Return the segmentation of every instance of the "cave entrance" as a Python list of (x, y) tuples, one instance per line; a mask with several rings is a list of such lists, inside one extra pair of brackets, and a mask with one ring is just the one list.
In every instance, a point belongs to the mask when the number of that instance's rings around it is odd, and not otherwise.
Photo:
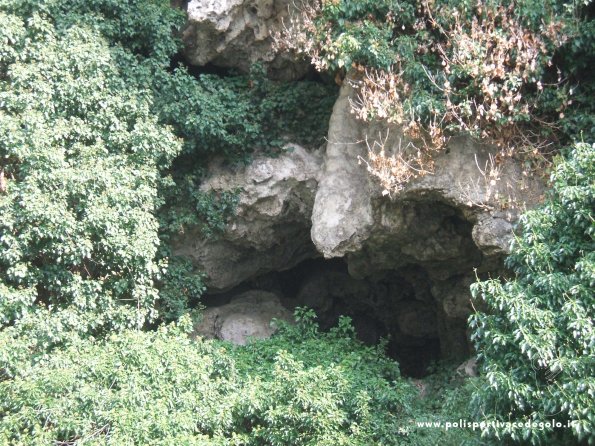
[[(394, 271), (382, 271), (364, 279), (355, 279), (348, 273), (348, 265), (344, 259), (308, 259), (288, 270), (267, 273), (246, 281), (230, 290), (222, 293), (205, 295), (202, 301), (206, 306), (219, 306), (230, 302), (236, 296), (247, 291), (260, 290), (273, 293), (279, 297), (283, 305), (290, 310), (303, 306), (315, 309), (321, 329), (325, 330), (335, 326), (340, 315), (351, 317), (358, 337), (365, 344), (374, 345), (382, 338), (388, 338), (388, 355), (399, 362), (403, 375), (418, 378), (427, 374), (427, 368), (433, 361), (448, 357), (462, 359), (469, 354), (465, 332), (465, 321), (454, 322), (447, 319), (432, 292), (432, 283), (424, 269), (418, 266), (410, 266)], [(452, 350), (453, 339), (462, 345)]]

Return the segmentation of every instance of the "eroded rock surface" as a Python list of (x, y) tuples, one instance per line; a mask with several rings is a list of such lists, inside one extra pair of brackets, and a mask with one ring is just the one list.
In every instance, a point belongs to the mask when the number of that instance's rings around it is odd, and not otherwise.
[(419, 290), (428, 289), (433, 299), (431, 303), (402, 303), (405, 307), (392, 311), (402, 334), (411, 337), (427, 337), (433, 334), (422, 332), (429, 326), (438, 333), (443, 356), (464, 357), (468, 352), (466, 337), (466, 320), (471, 311), (469, 285), (475, 280), (474, 267), (479, 273), (502, 269), (502, 259), (509, 251), (514, 223), (521, 209), (539, 202), (543, 185), (524, 176), (519, 166), (512, 160), (496, 163), (496, 149), (465, 137), (453, 138), (445, 150), (437, 155), (435, 173), (411, 181), (400, 194), (390, 198), (383, 195), (379, 182), (367, 172), (368, 147), (373, 147), (375, 142), (381, 142), (386, 153), (390, 154), (407, 144), (400, 128), (380, 123), (368, 124), (358, 121), (350, 111), (350, 101), (355, 100), (355, 93), (348, 80), (344, 84), (332, 114), (323, 170), (312, 213), (312, 239), (318, 250), (326, 258), (343, 257), (347, 259), (350, 276), (361, 279), (388, 272), (399, 274), (411, 267), (424, 271), (425, 279), (409, 280)]
[(265, 339), (271, 336), (277, 328), (271, 322), (275, 319), (289, 321), (293, 320), (291, 312), (283, 307), (279, 299), (275, 294), (264, 291), (253, 290), (234, 297), (230, 303), (221, 306), (208, 308), (203, 313), (203, 320), (195, 327), (194, 335), (214, 339), (226, 340), (238, 345), (244, 345), (251, 339)]
[(264, 64), (273, 78), (288, 80), (294, 80), (304, 76), (310, 64), (293, 54), (287, 53), (280, 54), (273, 51), (271, 34), (281, 29), (292, 4), (292, 0), (191, 0), (187, 5), (188, 22), (183, 34), (185, 56), (191, 64), (201, 66), (210, 63), (219, 67), (236, 68), (247, 73), (252, 63), (259, 62)]
[(372, 201), (374, 188), (365, 169), (358, 165), (358, 156), (364, 155), (361, 139), (361, 126), (350, 113), (349, 99), (353, 90), (346, 84), (342, 89), (333, 109), (330, 121), (324, 168), (314, 204), (311, 237), (317, 248), (326, 258), (341, 257), (347, 253), (359, 250), (363, 241), (367, 239), (374, 224)]
[[(420, 358), (411, 369), (422, 370), (433, 355), (463, 359), (470, 354), (466, 321), (472, 309), (469, 288), (479, 274), (500, 272), (511, 242), (514, 224), (521, 209), (536, 204), (542, 193), (541, 184), (523, 176), (520, 168), (511, 160), (495, 165), (495, 149), (464, 137), (452, 139), (447, 148), (437, 155), (435, 173), (410, 182), (399, 195), (384, 197), (379, 182), (366, 170), (367, 146), (381, 138), (388, 155), (404, 142), (399, 127), (358, 122), (349, 110), (354, 90), (345, 82), (331, 118), (326, 152), (310, 152), (298, 146), (278, 158), (259, 157), (249, 167), (233, 169), (213, 166), (211, 177), (202, 185), (205, 191), (225, 191), (242, 188), (237, 215), (218, 239), (210, 241), (191, 231), (178, 239), (174, 253), (191, 257), (198, 269), (206, 272), (211, 291), (227, 290), (241, 283), (244, 289), (267, 287), (294, 302), (285, 307), (304, 305), (314, 308), (329, 324), (341, 314), (351, 315), (363, 338), (373, 342), (381, 336), (390, 335), (395, 358)], [(275, 272), (287, 271), (306, 261), (322, 256), (328, 260), (314, 270), (306, 268), (292, 276), (275, 278)], [(236, 331), (241, 322), (229, 322)]]
[[(357, 120), (350, 110), (350, 100), (355, 100), (355, 94), (349, 82), (345, 81), (331, 117), (324, 169), (314, 204), (312, 223), (312, 238), (317, 248), (326, 258), (341, 257), (350, 254), (357, 264), (357, 253), (369, 270), (393, 269), (407, 263), (434, 264), (447, 261), (450, 270), (455, 262), (465, 269), (469, 265), (456, 259), (473, 256), (473, 248), (488, 256), (506, 254), (511, 240), (512, 223), (518, 215), (518, 209), (535, 203), (541, 194), (541, 185), (523, 176), (520, 168), (512, 160), (496, 166), (493, 162), (496, 150), (463, 137), (452, 139), (446, 150), (437, 155), (435, 173), (410, 182), (400, 194), (392, 199), (382, 196), (382, 190), (377, 182), (367, 171), (365, 163), (358, 163), (359, 159), (367, 159), (367, 146), (382, 140), (387, 154), (393, 153), (400, 144), (407, 144), (398, 126), (370, 125)], [(367, 271), (358, 266), (352, 272), (365, 275)], [(471, 226), (461, 234), (461, 223), (466, 222)], [(516, 199), (516, 207), (508, 206)]]
[(212, 239), (202, 236), (198, 230), (191, 230), (174, 241), (174, 254), (190, 257), (198, 269), (206, 273), (208, 285), (213, 289), (221, 290), (228, 289), (248, 279), (268, 272), (291, 268), (303, 260), (318, 255), (309, 237), (311, 212), (321, 167), (321, 155), (317, 152), (309, 152), (298, 145), (290, 145), (284, 154), (276, 158), (258, 157), (247, 167), (210, 166), (211, 175), (201, 186), (201, 190), (217, 192), (239, 190), (239, 202), (236, 215), (227, 226), (223, 234)]

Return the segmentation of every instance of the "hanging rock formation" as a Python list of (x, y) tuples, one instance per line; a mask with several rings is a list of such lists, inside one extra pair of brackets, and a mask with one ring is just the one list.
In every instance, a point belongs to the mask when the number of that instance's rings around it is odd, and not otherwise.
[(187, 5), (188, 21), (182, 35), (185, 45), (185, 56), (191, 64), (201, 66), (210, 63), (218, 67), (236, 68), (246, 73), (254, 62), (262, 62), (268, 69), (269, 75), (276, 79), (293, 80), (300, 78), (308, 71), (309, 63), (293, 54), (289, 53), (278, 54), (274, 51), (271, 34), (281, 29), (292, 5), (291, 0), (191, 0)]
[(201, 185), (201, 190), (217, 192), (239, 190), (239, 202), (236, 216), (223, 233), (214, 239), (205, 238), (195, 229), (180, 236), (174, 243), (174, 254), (190, 257), (200, 270), (205, 272), (208, 278), (207, 283), (212, 289), (223, 290), (233, 287), (250, 278), (272, 271), (288, 269), (307, 259), (318, 255), (309, 237), (311, 212), (316, 191), (322, 163), (321, 155), (296, 145), (286, 146), (286, 154), (277, 158), (259, 156), (247, 168), (236, 168), (212, 165), (209, 169), (211, 176)]
[[(312, 238), (317, 248), (326, 258), (339, 257), (350, 254), (354, 273), (365, 275), (367, 270), (390, 269), (409, 263), (432, 264), (436, 270), (442, 262), (451, 270), (461, 256), (472, 257), (474, 250), (489, 256), (498, 256), (506, 253), (511, 240), (512, 226), (510, 222), (516, 220), (518, 212), (514, 208), (501, 209), (499, 201), (511, 197), (531, 205), (538, 199), (541, 192), (540, 185), (523, 177), (520, 168), (511, 161), (500, 166), (499, 180), (493, 184), (482, 173), (494, 150), (463, 137), (451, 140), (447, 149), (436, 157), (436, 173), (413, 181), (393, 200), (382, 196), (382, 189), (367, 171), (365, 164), (357, 164), (358, 158), (367, 159), (367, 143), (386, 139), (385, 148), (388, 153), (404, 141), (399, 128), (380, 125), (370, 125), (357, 120), (350, 110), (349, 100), (353, 98), (353, 89), (345, 81), (331, 118), (324, 167), (313, 210), (312, 225)], [(461, 226), (457, 221), (468, 223), (472, 227), (471, 234), (460, 234)], [(380, 254), (382, 244), (393, 248)]]
[(542, 192), (541, 185), (524, 177), (513, 160), (492, 166), (497, 176), (486, 175), (495, 149), (464, 137), (453, 138), (445, 150), (437, 155), (435, 173), (414, 180), (396, 197), (383, 196), (379, 183), (357, 159), (367, 159), (367, 142), (382, 138), (388, 154), (403, 141), (399, 127), (359, 122), (350, 111), (350, 99), (355, 92), (345, 81), (331, 118), (326, 150), (312, 151), (296, 146), (278, 158), (257, 157), (249, 167), (235, 169), (213, 166), (210, 177), (202, 186), (205, 191), (225, 191), (241, 188), (238, 212), (219, 239), (209, 240), (191, 231), (179, 237), (174, 253), (190, 257), (199, 269), (207, 274), (211, 291), (226, 290), (242, 283), (244, 287), (262, 288), (256, 279), (270, 273), (289, 270), (304, 261), (322, 256), (327, 259), (340, 258), (344, 269), (320, 266), (291, 279), (293, 287), (276, 284), (275, 291), (284, 289), (292, 303), (287, 306), (309, 305), (329, 320), (341, 313), (351, 315), (370, 341), (390, 333), (398, 357), (429, 358), (436, 350), (441, 357), (466, 358), (469, 353), (466, 320), (471, 311), (469, 285), (475, 281), (475, 274), (499, 273), (511, 242), (513, 226), (520, 210), (511, 203), (532, 206), (538, 201)]
[[(403, 302), (395, 317), (403, 334), (410, 335), (421, 326), (430, 325), (438, 330), (443, 356), (463, 357), (467, 353), (466, 319), (471, 312), (469, 286), (474, 280), (474, 267), (481, 273), (501, 270), (503, 257), (509, 251), (514, 221), (518, 218), (519, 208), (535, 205), (542, 193), (541, 184), (524, 177), (520, 168), (512, 160), (499, 165), (491, 164), (496, 150), (465, 137), (453, 138), (443, 152), (437, 155), (435, 173), (411, 181), (399, 195), (391, 199), (383, 195), (381, 186), (368, 172), (365, 163), (358, 164), (357, 159), (367, 159), (368, 146), (372, 146), (374, 141), (382, 141), (387, 154), (392, 153), (405, 142), (399, 127), (382, 124), (367, 124), (357, 120), (350, 110), (350, 100), (354, 98), (354, 92), (348, 80), (343, 86), (331, 118), (323, 169), (312, 212), (312, 239), (317, 249), (325, 258), (346, 257), (350, 275), (356, 278), (372, 277), (380, 272), (398, 274), (404, 268), (414, 267), (424, 272), (426, 283), (417, 282), (417, 289), (429, 287), (434, 302), (425, 301), (416, 296), (414, 303)], [(489, 177), (490, 168), (496, 175)]]

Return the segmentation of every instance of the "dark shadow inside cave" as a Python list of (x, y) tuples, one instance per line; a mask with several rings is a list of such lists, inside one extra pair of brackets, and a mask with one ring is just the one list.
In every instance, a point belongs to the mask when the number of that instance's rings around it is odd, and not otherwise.
[[(369, 345), (377, 344), (382, 337), (388, 340), (387, 353), (399, 362), (404, 376), (421, 377), (427, 374), (427, 368), (435, 360), (465, 361), (471, 353), (468, 335), (467, 319), (473, 309), (470, 300), (470, 284), (487, 271), (496, 271), (501, 262), (500, 257), (485, 257), (475, 243), (472, 235), (473, 225), (461, 212), (445, 203), (426, 198), (426, 200), (387, 204), (384, 214), (393, 216), (386, 220), (384, 229), (368, 238), (363, 246), (339, 259), (309, 258), (282, 270), (253, 275), (233, 288), (217, 291), (211, 290), (201, 300), (208, 307), (227, 304), (241, 294), (258, 290), (274, 294), (285, 308), (308, 307), (316, 311), (321, 329), (326, 330), (336, 325), (341, 314), (350, 317), (360, 340)], [(235, 260), (237, 268), (240, 272), (247, 262), (257, 262), (260, 252), (247, 250)], [(296, 237), (301, 239), (309, 236), (308, 227)], [(308, 244), (307, 252), (316, 253), (316, 247)], [(294, 242), (278, 238), (280, 244)], [(269, 259), (262, 267), (269, 269)]]
[[(249, 290), (260, 290), (274, 293), (281, 298), (282, 305), (291, 310), (299, 306), (308, 306), (316, 311), (321, 329), (326, 330), (336, 325), (339, 316), (344, 315), (351, 318), (358, 337), (364, 344), (375, 345), (382, 338), (388, 338), (387, 354), (399, 362), (403, 375), (417, 378), (426, 375), (428, 367), (432, 362), (445, 357), (444, 348), (441, 344), (442, 326), (441, 316), (438, 305), (431, 292), (431, 282), (423, 268), (416, 266), (410, 266), (394, 271), (383, 271), (364, 279), (356, 279), (350, 276), (345, 259), (326, 260), (318, 258), (307, 260), (288, 270), (268, 273), (247, 281), (224, 293), (204, 295), (202, 301), (207, 307), (227, 304), (236, 296)], [(462, 336), (461, 342), (466, 343), (466, 336)], [(465, 344), (464, 351), (468, 351)]]

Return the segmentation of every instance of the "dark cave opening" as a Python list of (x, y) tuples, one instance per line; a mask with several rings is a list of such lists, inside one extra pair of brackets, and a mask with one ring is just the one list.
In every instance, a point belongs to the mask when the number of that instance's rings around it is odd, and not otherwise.
[(399, 363), (403, 376), (418, 378), (425, 376), (428, 368), (433, 362), (444, 358), (444, 348), (440, 326), (445, 324), (440, 318), (439, 306), (431, 294), (427, 273), (420, 266), (409, 266), (396, 271), (383, 271), (364, 279), (356, 279), (350, 276), (345, 259), (329, 259), (316, 258), (307, 260), (288, 270), (267, 273), (246, 281), (230, 290), (216, 294), (207, 294), (200, 300), (208, 307), (227, 304), (237, 295), (252, 290), (271, 292), (280, 297), (283, 305), (290, 310), (304, 306), (315, 309), (321, 330), (327, 330), (336, 325), (340, 316), (350, 316), (358, 337), (366, 345), (375, 345), (383, 338), (387, 339), (387, 354)]
[(189, 74), (198, 79), (202, 75), (215, 75), (221, 77), (227, 77), (241, 74), (235, 69), (218, 66), (210, 63), (201, 66), (193, 65), (188, 61), (184, 54), (180, 52), (173, 56), (170, 61), (169, 71), (172, 72), (179, 68), (186, 68)]

